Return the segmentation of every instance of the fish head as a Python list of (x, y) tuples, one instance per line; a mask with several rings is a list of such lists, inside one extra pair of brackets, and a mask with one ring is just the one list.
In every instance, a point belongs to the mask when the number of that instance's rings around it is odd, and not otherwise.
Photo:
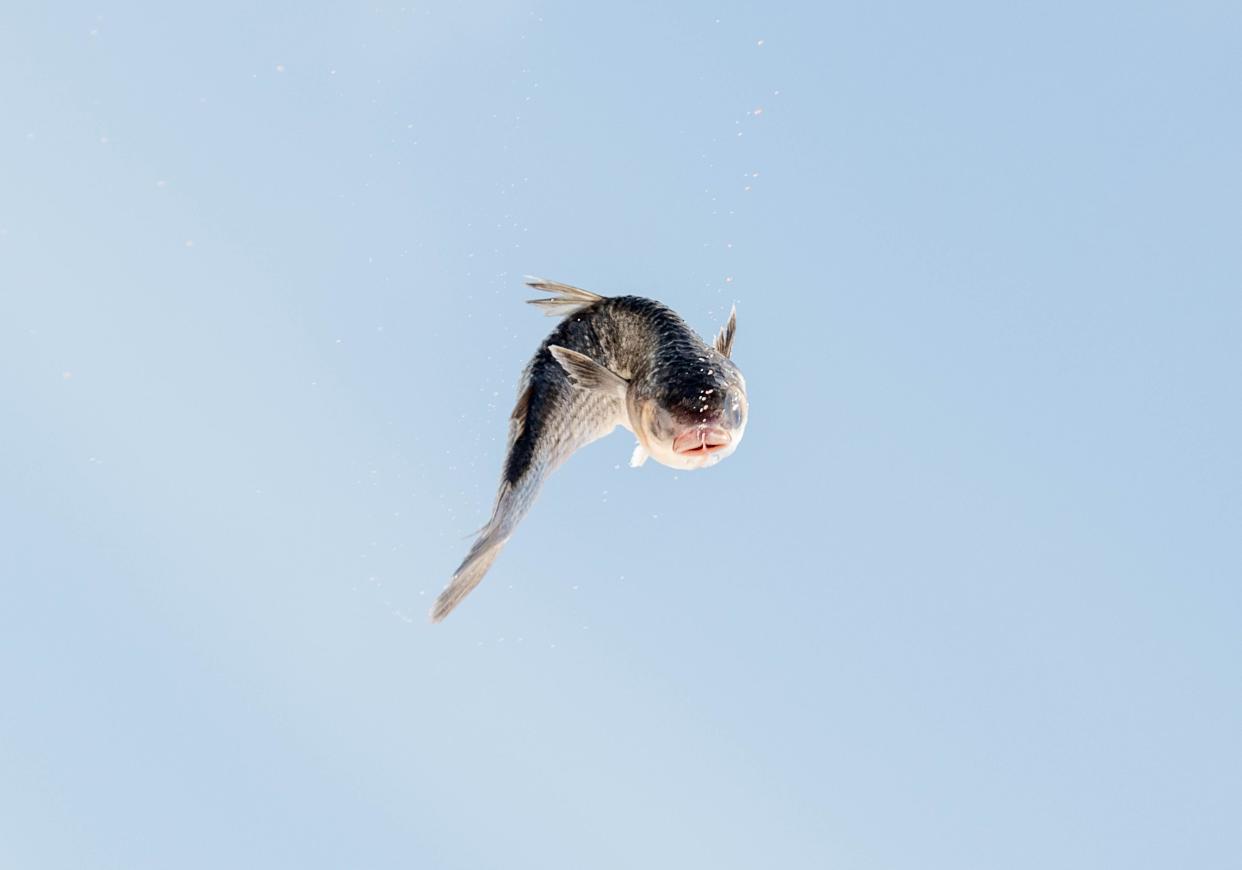
[(703, 366), (682, 367), (677, 371), (654, 374), (648, 390), (632, 391), (628, 398), (632, 427), (640, 443), (652, 458), (664, 465), (683, 470), (690, 470), (712, 466), (733, 453), (742, 440), (747, 420), (748, 405), (744, 380), (736, 367), (726, 358), (715, 353)]

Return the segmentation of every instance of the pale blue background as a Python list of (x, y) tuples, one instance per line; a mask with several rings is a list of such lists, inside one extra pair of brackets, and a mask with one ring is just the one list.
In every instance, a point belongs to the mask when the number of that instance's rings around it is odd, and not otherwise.
[[(1230, 868), (1242, 861), (1242, 411), (1242, 14), (1234, 3), (756, 5), (512, 3), (338, 6), (219, 3), (6, 5), (0, 20), (0, 698), (0, 868)], [(662, 298), (708, 334), (738, 302), (737, 360), (750, 381), (751, 423), (742, 449), (707, 473), (625, 467), (632, 443), (620, 433), (577, 455), (553, 481), (483, 586), (441, 627), (423, 616), (490, 508), (517, 373), (552, 323), (521, 303), (523, 273)]]

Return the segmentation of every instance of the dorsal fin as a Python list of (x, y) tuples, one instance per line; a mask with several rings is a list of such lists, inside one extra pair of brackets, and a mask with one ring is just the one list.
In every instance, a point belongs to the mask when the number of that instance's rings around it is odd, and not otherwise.
[(548, 316), (564, 317), (575, 313), (607, 297), (566, 284), (528, 276), (526, 283), (530, 288), (553, 294), (552, 298), (528, 300), (529, 304), (537, 305), (543, 308)]

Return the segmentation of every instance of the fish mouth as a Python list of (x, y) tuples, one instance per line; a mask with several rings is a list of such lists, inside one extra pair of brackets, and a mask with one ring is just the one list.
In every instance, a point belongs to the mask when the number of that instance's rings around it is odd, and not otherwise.
[(693, 457), (709, 455), (724, 449), (732, 442), (732, 436), (727, 430), (714, 426), (697, 426), (681, 433), (674, 439), (673, 450), (677, 455)]

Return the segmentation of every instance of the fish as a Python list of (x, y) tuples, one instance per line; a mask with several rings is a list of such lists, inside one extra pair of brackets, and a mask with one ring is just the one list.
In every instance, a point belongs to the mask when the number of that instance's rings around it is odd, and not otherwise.
[(710, 345), (701, 339), (675, 311), (657, 300), (629, 295), (606, 297), (574, 286), (530, 277), (526, 286), (551, 295), (527, 301), (562, 320), (544, 340), (521, 374), (517, 399), (509, 420), (504, 464), (492, 513), (430, 612), (431, 622), (440, 622), (479, 584), (536, 499), (546, 479), (577, 450), (622, 426), (638, 439), (629, 463), (634, 468), (650, 459), (678, 470), (711, 467), (733, 453), (741, 442), (747, 424), (748, 404), (745, 379), (731, 358), (736, 329), (736, 305)]

